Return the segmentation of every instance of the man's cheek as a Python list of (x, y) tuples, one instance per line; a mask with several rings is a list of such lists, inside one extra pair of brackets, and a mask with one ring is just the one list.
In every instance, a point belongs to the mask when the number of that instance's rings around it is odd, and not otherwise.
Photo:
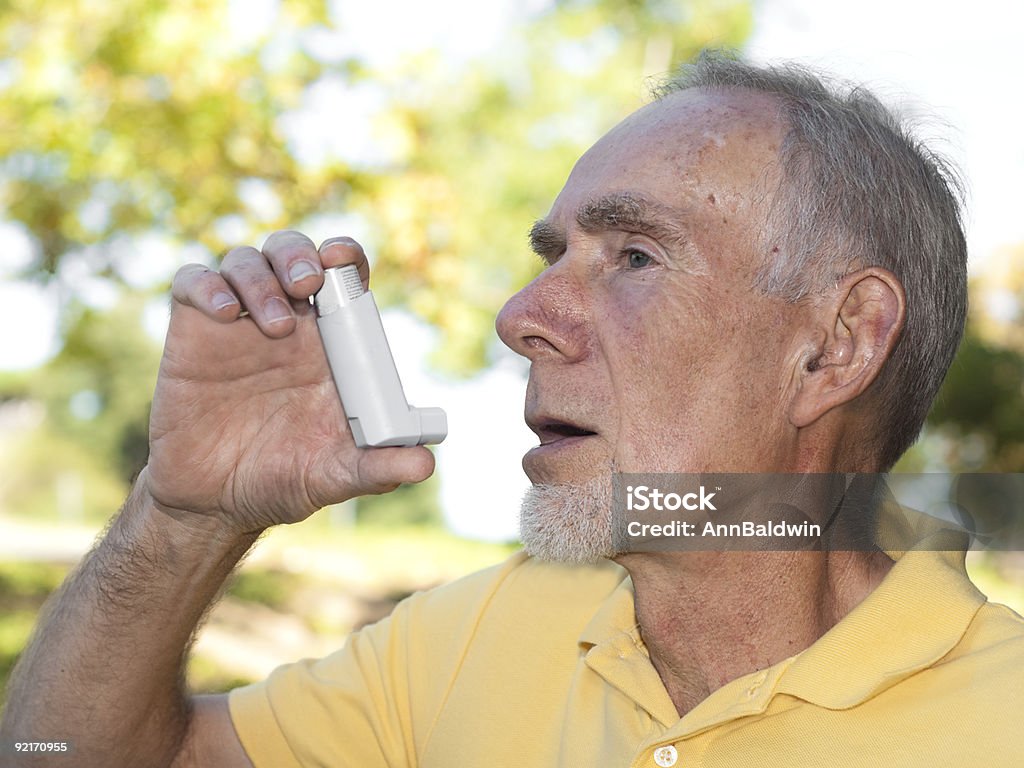
[(696, 438), (701, 432), (699, 425), (686, 423), (686, 418), (681, 409), (645, 409), (627, 414), (626, 425), (616, 442), (613, 458), (615, 471), (643, 473), (652, 472), (675, 472), (691, 466), (696, 457), (699, 446)]

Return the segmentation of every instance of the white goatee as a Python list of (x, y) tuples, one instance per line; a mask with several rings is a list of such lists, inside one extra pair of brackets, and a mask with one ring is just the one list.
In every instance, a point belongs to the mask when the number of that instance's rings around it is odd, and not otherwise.
[(521, 505), (520, 528), (521, 541), (527, 553), (542, 560), (567, 563), (590, 563), (617, 554), (613, 542), (612, 505), (612, 484), (609, 476), (595, 478), (580, 485), (534, 485), (526, 492)]

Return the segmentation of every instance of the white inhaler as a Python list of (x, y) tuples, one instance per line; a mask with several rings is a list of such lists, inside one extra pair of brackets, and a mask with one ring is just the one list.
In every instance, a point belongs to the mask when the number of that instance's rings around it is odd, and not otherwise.
[(439, 443), (445, 439), (447, 432), (446, 413), (440, 408), (415, 408), (407, 402), (372, 293), (363, 289), (356, 265), (325, 269), (325, 284), (314, 296), (318, 327), (329, 364), (355, 442), (358, 447), (410, 446)]

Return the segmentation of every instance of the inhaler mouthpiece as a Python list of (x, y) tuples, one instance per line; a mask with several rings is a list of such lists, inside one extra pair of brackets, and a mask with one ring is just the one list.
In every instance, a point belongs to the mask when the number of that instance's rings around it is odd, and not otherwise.
[(364, 290), (355, 265), (326, 269), (324, 285), (314, 296), (318, 327), (333, 377), (356, 445), (360, 447), (408, 446), (441, 443), (447, 435), (446, 413), (440, 408), (415, 408), (407, 402), (372, 293)]

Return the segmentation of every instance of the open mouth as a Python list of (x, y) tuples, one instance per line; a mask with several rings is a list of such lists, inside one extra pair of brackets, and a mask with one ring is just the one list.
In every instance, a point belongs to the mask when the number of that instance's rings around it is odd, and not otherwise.
[(547, 422), (533, 428), (540, 439), (541, 445), (545, 445), (565, 439), (570, 438), (592, 436), (596, 434), (596, 432), (565, 422)]

